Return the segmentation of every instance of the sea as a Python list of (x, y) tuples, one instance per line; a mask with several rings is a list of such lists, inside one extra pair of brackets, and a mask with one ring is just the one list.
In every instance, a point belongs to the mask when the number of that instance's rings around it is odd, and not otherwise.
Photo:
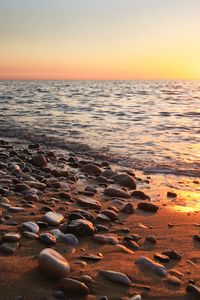
[(0, 137), (28, 139), (34, 142), (41, 142), (47, 145), (53, 145), (90, 156), (112, 161), (129, 167), (157, 173), (176, 174), (198, 177), (200, 176), (200, 81), (5, 81), (1, 80), (0, 85)]

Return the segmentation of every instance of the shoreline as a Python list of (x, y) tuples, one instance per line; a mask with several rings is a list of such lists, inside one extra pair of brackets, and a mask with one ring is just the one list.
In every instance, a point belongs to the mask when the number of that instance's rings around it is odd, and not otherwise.
[[(0, 277), (1, 283), (0, 298), (7, 300), (16, 299), (43, 299), (53, 300), (55, 291), (62, 290), (59, 285), (60, 281), (52, 279), (41, 271), (38, 265), (38, 254), (49, 245), (37, 238), (43, 233), (50, 233), (52, 229), (61, 229), (64, 222), (70, 223), (69, 218), (73, 211), (86, 210), (94, 216), (93, 225), (106, 225), (107, 229), (100, 226), (98, 231), (91, 236), (85, 235), (80, 237), (77, 232), (78, 244), (72, 247), (58, 239), (51, 247), (63, 256), (69, 263), (71, 270), (66, 277), (74, 278), (86, 285), (90, 291), (88, 296), (75, 295), (75, 291), (71, 292), (70, 299), (99, 299), (103, 296), (107, 296), (109, 300), (123, 300), (130, 299), (134, 295), (141, 295), (143, 299), (169, 300), (198, 299), (190, 293), (186, 293), (186, 285), (193, 282), (195, 286), (200, 286), (199, 250), (200, 243), (192, 238), (199, 233), (199, 210), (179, 212), (173, 208), (179, 202), (177, 198), (166, 198), (167, 192), (180, 192), (166, 184), (166, 177), (162, 175), (147, 175), (142, 172), (97, 159), (90, 159), (76, 155), (70, 155), (68, 151), (45, 146), (29, 148), (27, 142), (9, 139), (9, 144), (1, 142), (0, 161), (0, 178), (1, 196), (8, 199), (7, 206), (1, 197), (0, 201), (3, 221), (0, 226), (1, 230), (1, 243), (0, 262), (1, 266)], [(118, 174), (127, 174), (135, 181), (137, 186), (136, 191), (142, 191), (152, 199), (137, 199), (133, 196), (125, 198), (105, 194), (105, 189), (109, 187), (116, 188), (128, 193), (133, 193), (134, 189), (100, 175), (109, 168)], [(49, 224), (45, 227), (41, 226), (37, 237), (33, 239), (27, 238), (20, 230), (20, 226), (25, 222), (34, 222), (43, 221), (44, 215), (51, 210), (65, 217), (56, 227)], [(163, 264), (168, 275), (162, 278), (148, 270), (141, 270), (135, 262), (138, 258), (143, 256), (147, 257), (158, 263)], [(19, 244), (11, 255), (5, 254), (2, 246), (5, 242), (5, 234), (11, 232), (20, 233)], [(99, 271), (110, 270), (124, 273), (131, 281), (131, 287), (124, 286), (118, 282), (113, 282), (103, 276)], [(169, 258), (169, 262), (164, 263), (154, 258), (154, 254), (173, 249), (182, 256), (179, 260)], [(36, 197), (30, 200), (23, 191), (15, 191), (18, 183), (26, 183)], [(42, 166), (36, 166), (30, 162), (38, 151), (49, 160)], [(156, 212), (147, 212), (137, 208), (140, 202), (152, 203), (159, 208)], [(98, 261), (79, 259), (82, 254), (93, 254), (99, 257)], [(122, 207), (127, 203), (131, 203), (134, 212), (122, 212)], [(111, 240), (100, 241), (94, 238), (96, 234), (106, 236), (112, 236)], [(130, 237), (138, 234), (139, 238), (136, 243), (127, 243)], [(90, 162), (98, 168), (89, 171), (83, 168)], [(149, 236), (155, 236), (155, 244), (145, 239)], [(13, 210), (9, 207), (21, 207), (22, 211)], [(89, 203), (79, 202), (78, 199), (87, 199)], [(66, 290), (62, 299), (69, 299)], [(149, 290), (144, 289), (143, 286), (150, 286)], [(15, 149), (10, 148), (10, 146), (15, 145)], [(97, 216), (104, 211), (103, 216)], [(90, 277), (84, 278), (83, 274)], [(89, 186), (90, 190), (84, 189)], [(103, 177), (100, 181), (99, 176)], [(60, 171), (68, 171), (64, 173)]]

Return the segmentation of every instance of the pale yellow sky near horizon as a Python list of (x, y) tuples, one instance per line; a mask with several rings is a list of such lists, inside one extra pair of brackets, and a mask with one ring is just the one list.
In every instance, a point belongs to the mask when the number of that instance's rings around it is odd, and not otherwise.
[(28, 0), (15, 0), (11, 1), (0, 0), (0, 79), (200, 79), (200, 60), (199, 56), (200, 50), (200, 0), (194, 0), (123, 0), (72, 0), (60, 0), (56, 1), (50, 0), (36, 1)]

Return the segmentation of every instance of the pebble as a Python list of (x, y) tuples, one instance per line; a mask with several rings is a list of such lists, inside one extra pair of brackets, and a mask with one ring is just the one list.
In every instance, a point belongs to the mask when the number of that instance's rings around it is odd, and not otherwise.
[(50, 230), (50, 232), (54, 237), (55, 235), (56, 239), (62, 239), (64, 235), (64, 233), (59, 229), (55, 228), (55, 229)]
[(8, 232), (10, 233), (6, 233), (3, 237), (3, 240), (10, 242), (15, 242), (19, 240), (21, 236), (20, 235), (19, 233), (12, 232)]
[(152, 203), (148, 202), (142, 202), (138, 203), (138, 209), (144, 210), (150, 212), (157, 212), (158, 208), (158, 206)]
[(95, 234), (94, 236), (94, 240), (101, 243), (108, 243), (114, 245), (118, 244), (119, 242), (118, 238), (114, 236), (110, 235)]
[(162, 252), (163, 255), (167, 255), (170, 259), (179, 260), (182, 258), (182, 255), (177, 252), (178, 251), (171, 250), (167, 250)]
[(77, 203), (80, 205), (84, 207), (87, 207), (93, 209), (101, 209), (101, 205), (99, 201), (86, 198), (81, 198), (83, 199), (77, 199)]
[(109, 270), (100, 270), (102, 271), (98, 272), (108, 279), (110, 279), (112, 281), (123, 284), (124, 285), (131, 286), (131, 282), (129, 278), (124, 274), (120, 272), (117, 272)]
[(39, 236), (35, 233), (28, 231), (24, 231), (23, 234), (23, 236), (27, 238), (32, 240), (33, 239), (37, 239), (38, 237)]
[(65, 296), (64, 292), (60, 290), (56, 290), (58, 291), (55, 291), (52, 293), (53, 297), (57, 298), (58, 299), (63, 299)]
[(165, 255), (159, 253), (155, 253), (157, 254), (154, 254), (154, 258), (159, 261), (162, 262), (166, 263), (169, 262), (169, 257)]
[(64, 278), (69, 273), (70, 269), (69, 263), (67, 261), (64, 257), (54, 250), (52, 249), (47, 248), (43, 250), (42, 250), (39, 255), (38, 258), (39, 269), (46, 274), (52, 277), (59, 278)]
[(125, 198), (130, 198), (130, 193), (128, 193), (128, 192), (121, 189), (113, 188), (108, 188), (104, 189), (104, 194), (108, 196), (114, 197)]
[(128, 299), (131, 300), (142, 300), (142, 299), (141, 295), (135, 295), (130, 298)]
[(52, 245), (56, 244), (56, 237), (53, 235), (49, 233), (43, 233), (39, 235), (39, 240), (43, 243), (49, 246), (54, 246)]
[(167, 193), (167, 197), (176, 198), (177, 196), (178, 195), (174, 192), (172, 192), (168, 191)]
[(138, 191), (140, 190), (136, 191), (133, 191), (131, 194), (131, 196), (137, 199), (146, 200), (150, 200), (150, 197), (147, 195), (142, 191)]
[(156, 274), (162, 277), (166, 277), (167, 276), (167, 272), (166, 268), (162, 265), (157, 263), (150, 259), (144, 256), (137, 258), (135, 262), (135, 263), (141, 267), (142, 268), (144, 267), (152, 271)]
[(96, 229), (93, 224), (93, 223), (87, 220), (81, 219), (74, 219), (76, 220), (72, 220), (72, 221), (67, 227), (68, 232), (79, 235), (80, 236), (91, 235), (95, 234), (97, 230)]
[(87, 164), (83, 166), (80, 170), (85, 173), (96, 175), (96, 176), (101, 175), (102, 171), (103, 170), (94, 164), (90, 163), (91, 164)]
[(174, 276), (168, 275), (166, 279), (166, 281), (167, 283), (172, 285), (175, 286), (180, 286), (181, 284), (181, 283), (180, 279)]
[(10, 211), (14, 213), (22, 212), (25, 211), (25, 208), (18, 206), (20, 207), (17, 206), (13, 207), (11, 206), (7, 209)]
[(64, 234), (62, 237), (62, 241), (63, 241), (67, 244), (71, 246), (76, 246), (78, 244), (78, 240), (75, 235), (71, 234)]
[(134, 213), (134, 208), (132, 204), (133, 203), (127, 203), (122, 207), (121, 212), (128, 214), (130, 214)]
[(114, 181), (122, 186), (128, 187), (128, 188), (132, 189), (136, 189), (136, 185), (135, 181), (132, 176), (131, 176), (127, 174), (118, 174), (120, 175), (116, 175), (112, 176), (112, 178)]
[(1, 243), (0, 249), (1, 251), (7, 254), (13, 254), (19, 246), (19, 243), (17, 242), (6, 242), (2, 244)]
[(84, 283), (74, 279), (70, 278), (63, 278), (60, 283), (60, 285), (61, 289), (65, 290), (70, 293), (71, 291), (74, 294), (87, 295), (89, 294), (89, 290), (87, 286)]
[(116, 212), (110, 209), (106, 209), (108, 210), (104, 210), (100, 213), (106, 216), (111, 220), (114, 221), (118, 219), (118, 216)]
[(121, 251), (122, 249), (122, 252), (129, 254), (134, 254), (134, 252), (130, 249), (121, 244), (116, 244), (116, 247), (120, 249)]
[(30, 187), (26, 184), (19, 183), (15, 185), (15, 191), (21, 193), (25, 191), (30, 190)]
[(54, 226), (58, 225), (63, 221), (64, 217), (64, 216), (60, 214), (55, 212), (50, 211), (46, 213), (43, 217), (43, 221), (47, 222), (49, 225)]
[(27, 231), (32, 232), (37, 234), (39, 231), (39, 227), (36, 223), (32, 222), (24, 222), (26, 223), (22, 223), (20, 227), (21, 230), (23, 231)]
[(156, 244), (157, 240), (155, 236), (154, 235), (150, 235), (146, 237), (145, 240), (147, 242), (154, 244)]

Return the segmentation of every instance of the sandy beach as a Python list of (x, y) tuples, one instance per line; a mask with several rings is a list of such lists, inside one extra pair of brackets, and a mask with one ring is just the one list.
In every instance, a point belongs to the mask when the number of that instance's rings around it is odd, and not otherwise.
[[(152, 175), (110, 164), (106, 161), (99, 161), (78, 156), (74, 153), (46, 148), (42, 145), (21, 143), (14, 141), (1, 140), (0, 163), (0, 204), (1, 208), (0, 283), (0, 299), (9, 300), (30, 299), (105, 299), (113, 300), (122, 299), (157, 299), (161, 300), (170, 299), (199, 299), (200, 291), (198, 287), (200, 275), (199, 258), (200, 241), (199, 230), (200, 224), (198, 211), (180, 210), (175, 209), (179, 197), (176, 192), (163, 184), (161, 176)], [(48, 253), (49, 249), (53, 249), (63, 257), (65, 261), (59, 262)], [(70, 269), (64, 275), (59, 273), (63, 264), (69, 265)], [(48, 248), (44, 263), (40, 253)], [(66, 280), (62, 278), (69, 278), (74, 280)]]

